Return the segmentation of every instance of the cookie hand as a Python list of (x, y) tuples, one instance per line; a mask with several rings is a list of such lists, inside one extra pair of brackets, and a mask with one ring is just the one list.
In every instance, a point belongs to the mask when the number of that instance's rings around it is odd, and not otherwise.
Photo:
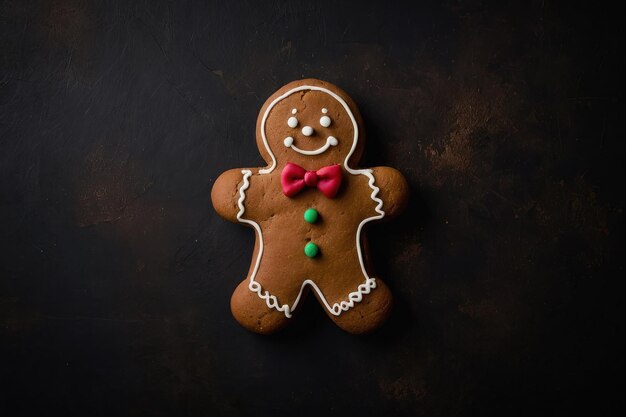
[(238, 222), (236, 217), (239, 210), (237, 204), (239, 197), (239, 189), (242, 183), (242, 169), (231, 169), (221, 174), (216, 180), (211, 191), (211, 198), (215, 211), (224, 219), (235, 223)]
[(402, 212), (408, 203), (409, 197), (409, 189), (407, 181), (399, 171), (390, 167), (374, 167), (373, 170), (376, 184), (380, 190), (378, 195), (383, 201), (383, 209), (385, 213), (385, 217), (393, 218)]

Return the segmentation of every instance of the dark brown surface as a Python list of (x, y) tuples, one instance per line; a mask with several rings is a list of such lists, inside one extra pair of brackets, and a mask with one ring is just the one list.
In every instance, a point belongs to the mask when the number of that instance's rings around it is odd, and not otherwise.
[[(624, 141), (620, 14), (594, 3), (584, 6), (538, 2), (503, 5), (478, 1), (403, 5), (330, 2), (188, 3), (152, 2), (6, 1), (1, 4), (0, 161), (0, 415), (155, 416), (329, 414), (449, 416), (569, 415), (582, 410), (594, 415), (618, 414), (624, 396), (612, 377), (623, 375), (623, 294), (616, 287), (623, 278)], [(209, 194), (213, 179), (230, 167), (263, 165), (253, 141), (256, 116), (263, 100), (284, 83), (305, 76), (327, 80), (344, 88), (360, 106), (368, 134), (364, 166), (389, 165), (405, 173), (414, 194), (406, 214), (392, 223), (372, 228), (370, 236), (376, 267), (394, 293), (396, 307), (389, 323), (374, 335), (356, 339), (333, 326), (313, 299), (308, 301), (297, 324), (270, 338), (253, 335), (238, 326), (229, 313), (229, 296), (247, 270), (253, 244), (253, 232), (224, 222), (211, 210)]]

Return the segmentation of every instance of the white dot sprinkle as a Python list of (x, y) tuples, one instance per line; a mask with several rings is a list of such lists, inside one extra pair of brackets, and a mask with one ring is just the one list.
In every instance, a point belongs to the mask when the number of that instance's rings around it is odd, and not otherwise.
[(292, 117), (289, 118), (287, 123), (289, 127), (294, 128), (298, 125), (298, 120), (297, 118), (292, 116)]
[(331, 121), (330, 117), (326, 116), (322, 116), (324, 117), (321, 117), (320, 122), (321, 126), (326, 127), (330, 126), (331, 122)]

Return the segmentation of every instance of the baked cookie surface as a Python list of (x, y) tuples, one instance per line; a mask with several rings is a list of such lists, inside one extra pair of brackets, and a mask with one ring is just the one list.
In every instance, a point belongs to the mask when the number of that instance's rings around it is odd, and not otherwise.
[(396, 216), (406, 205), (409, 193), (405, 179), (397, 170), (387, 167), (357, 168), (364, 146), (364, 131), (361, 117), (355, 104), (345, 92), (329, 83), (312, 78), (291, 82), (280, 89), (267, 100), (259, 113), (256, 138), (257, 147), (268, 165), (262, 168), (243, 168), (226, 171), (215, 182), (210, 196), (216, 211), (222, 218), (255, 228), (256, 240), (249, 273), (236, 289), (231, 299), (231, 310), (237, 321), (246, 328), (257, 333), (273, 333), (288, 324), (308, 293), (314, 294), (330, 318), (345, 331), (356, 334), (370, 332), (382, 324), (390, 314), (393, 297), (384, 282), (377, 277), (370, 276), (365, 230), (368, 223)]

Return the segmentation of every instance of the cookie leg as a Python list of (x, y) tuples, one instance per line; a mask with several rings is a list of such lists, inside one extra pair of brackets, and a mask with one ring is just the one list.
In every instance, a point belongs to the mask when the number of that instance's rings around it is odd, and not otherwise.
[(327, 312), (330, 318), (341, 328), (345, 331), (354, 334), (364, 334), (372, 332), (383, 324), (389, 316), (391, 312), (393, 301), (391, 293), (386, 285), (382, 280), (376, 279), (376, 288), (372, 289), (370, 293), (363, 296), (362, 301), (356, 304), (347, 311), (343, 311), (339, 316), (335, 316)]
[(284, 313), (268, 307), (266, 302), (248, 288), (249, 281), (246, 279), (240, 283), (234, 292), (231, 298), (231, 310), (234, 317), (242, 326), (251, 331), (261, 334), (270, 334), (279, 330), (289, 323), (290, 319), (286, 317)]

